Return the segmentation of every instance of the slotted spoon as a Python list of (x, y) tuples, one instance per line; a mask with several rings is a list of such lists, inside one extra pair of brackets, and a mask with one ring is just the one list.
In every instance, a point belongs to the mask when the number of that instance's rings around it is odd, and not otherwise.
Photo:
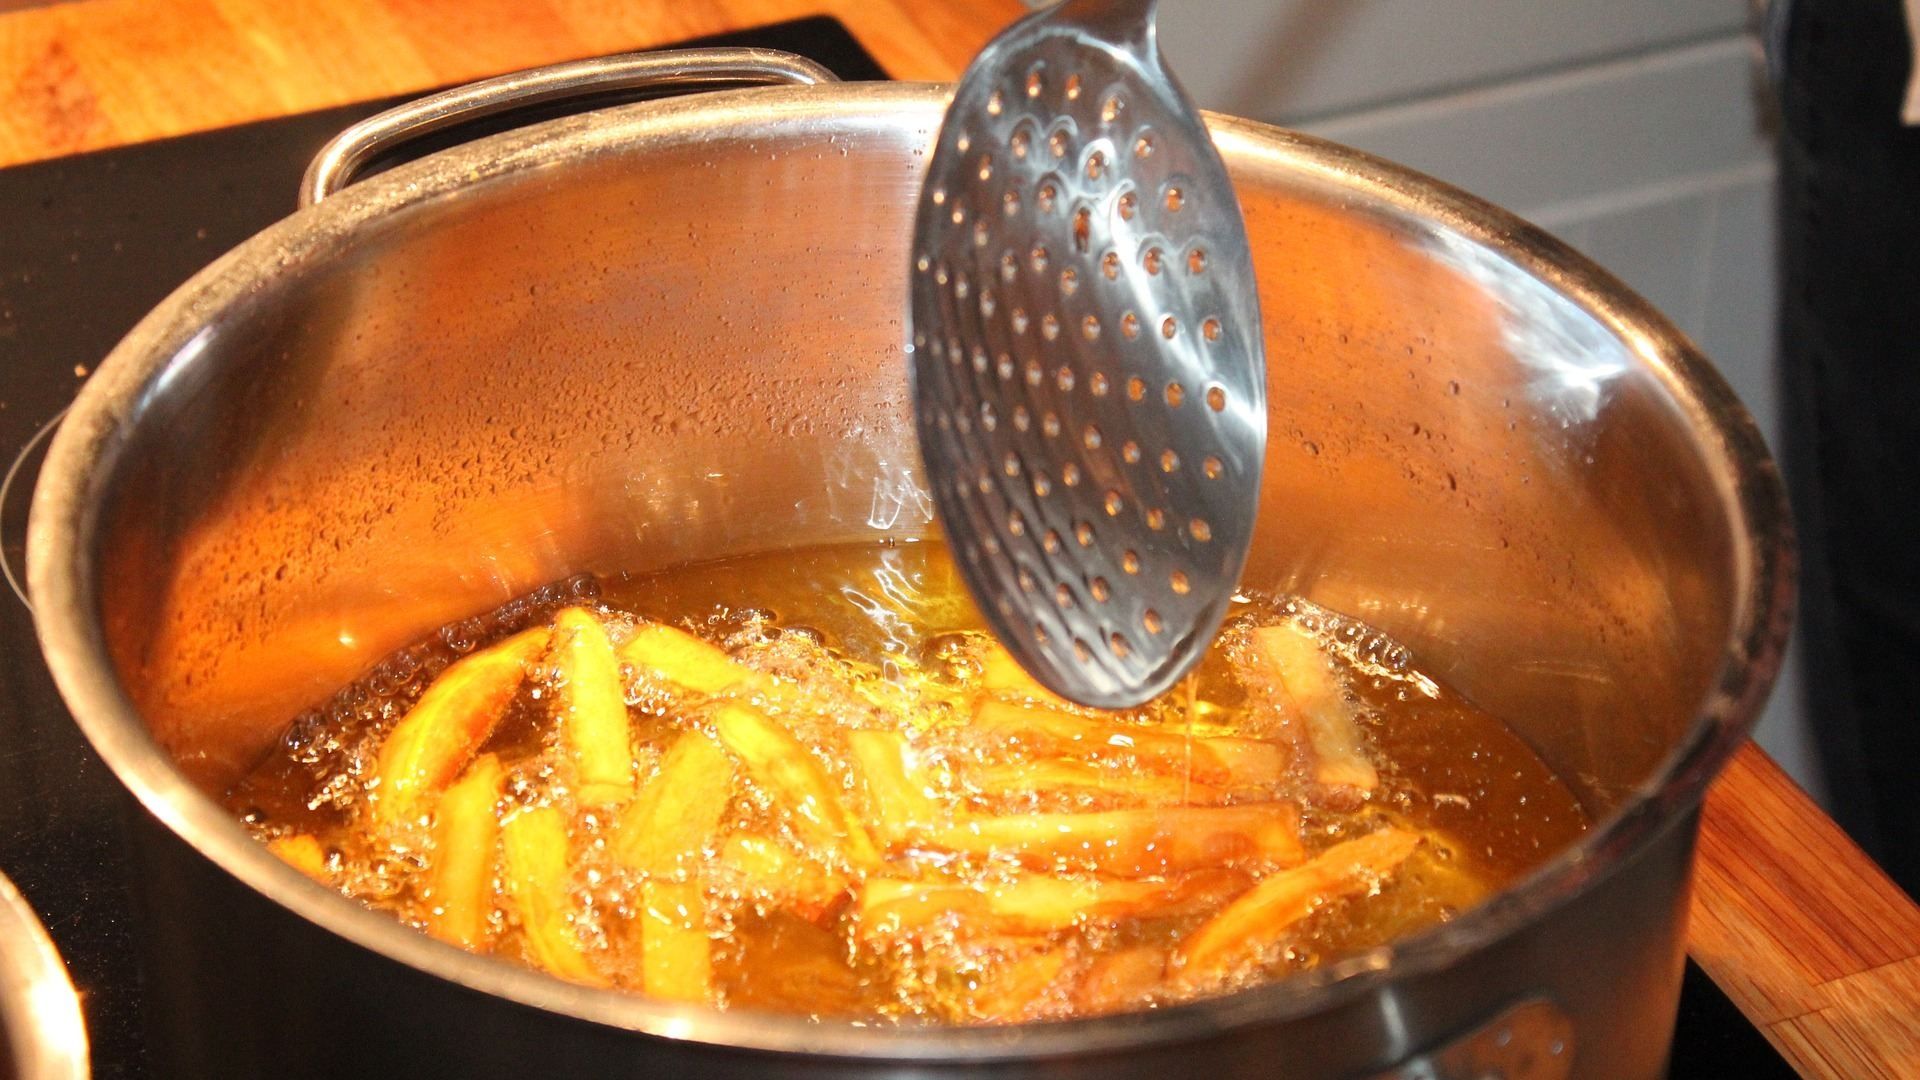
[(913, 402), (920, 445), (939, 512), (965, 579), (1002, 643), (1047, 688), (1083, 704), (1111, 708), (1136, 706), (1172, 686), (1198, 659), (1216, 632), (1240, 577), (1255, 519), (1266, 432), (1265, 377), (1259, 314), (1245, 226), (1222, 162), (1197, 114), (1163, 65), (1155, 39), (1153, 0), (1074, 0), (1025, 19), (989, 43), (960, 81), (932, 155), (915, 222), (910, 278)]

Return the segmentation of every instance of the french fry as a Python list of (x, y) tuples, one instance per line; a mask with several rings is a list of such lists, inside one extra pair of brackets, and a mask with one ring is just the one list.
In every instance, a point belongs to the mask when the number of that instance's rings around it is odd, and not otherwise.
[(1336, 844), (1304, 864), (1269, 876), (1232, 902), (1180, 942), (1175, 951), (1174, 967), (1183, 983), (1204, 983), (1229, 972), (1233, 963), (1284, 933), (1287, 929), (1334, 900), (1367, 891), (1393, 874), (1422, 841), (1417, 833), (1387, 827), (1366, 836)]
[(277, 856), (310, 878), (325, 884), (331, 883), (325, 851), (316, 837), (306, 834), (291, 834), (271, 839), (266, 846)]
[(723, 650), (694, 635), (665, 624), (646, 622), (636, 627), (634, 633), (618, 650), (619, 658), (644, 673), (682, 689), (705, 695), (717, 694), (737, 685), (759, 690), (771, 682), (769, 677), (735, 660)]
[(1313, 753), (1312, 774), (1315, 780), (1328, 788), (1362, 794), (1373, 791), (1378, 785), (1378, 771), (1365, 755), (1357, 717), (1316, 639), (1290, 622), (1254, 630), (1254, 646), (1278, 682), (1285, 696), (1304, 722), (1308, 743)]
[(999, 642), (987, 638), (981, 650), (981, 685), (987, 692), (1040, 703), (1052, 708), (1071, 708), (1070, 704), (1041, 684), (1019, 664)]
[(867, 793), (870, 814), (880, 841), (889, 845), (903, 841), (917, 829), (932, 825), (943, 816), (921, 772), (915, 749), (897, 732), (862, 730), (849, 733), (849, 744)]
[(1065, 948), (1046, 948), (1021, 955), (1000, 959), (984, 973), (966, 1004), (971, 1020), (988, 1023), (1008, 1023), (1037, 1018), (1047, 1010), (1048, 1003), (1045, 999), (1065, 971), (1071, 959)]
[(696, 881), (669, 881), (655, 878), (642, 883), (642, 965), (643, 987), (647, 994), (662, 999), (701, 1002), (709, 1000), (712, 981), (709, 932), (706, 923), (706, 904), (702, 885)]
[(612, 851), (623, 865), (647, 875), (641, 884), (641, 910), (635, 926), (640, 938), (643, 989), (652, 996), (674, 1000), (707, 1001), (711, 987), (711, 941), (706, 924), (705, 887), (696, 870), (733, 794), (736, 774), (732, 759), (705, 732), (687, 731), (670, 746), (658, 772), (618, 818)]
[(684, 867), (697, 863), (732, 797), (735, 784), (735, 769), (732, 759), (704, 732), (690, 731), (680, 735), (666, 753), (658, 773), (644, 785), (639, 796), (619, 814), (613, 846), (615, 857), (628, 868), (657, 877), (675, 876)]
[(1194, 737), (1182, 732), (1101, 718), (1084, 717), (1049, 709), (1015, 705), (992, 699), (982, 699), (974, 711), (973, 730), (991, 738), (996, 743), (1015, 743), (1043, 753), (1087, 755), (1112, 759), (1129, 759), (1145, 769), (1191, 777), (1202, 784), (1236, 787), (1269, 787), (1286, 778), (1286, 755), (1277, 744), (1261, 740), (1232, 737)]
[(1293, 866), (1303, 858), (1298, 810), (1291, 803), (1277, 802), (1249, 806), (1134, 809), (1082, 813), (979, 816), (921, 831), (910, 843), (915, 848), (952, 852), (976, 857), (1013, 856), (1029, 868), (1048, 871), (1068, 867), (1122, 877), (1146, 877), (1232, 864)]
[(1213, 907), (1246, 887), (1249, 878), (1235, 871), (1212, 869), (1163, 880), (1127, 880), (1023, 874), (979, 884), (875, 876), (863, 882), (858, 903), (859, 933), (863, 938), (919, 938), (944, 925), (964, 927), (969, 934), (1042, 934), (1088, 924), (1109, 924), (1131, 918), (1172, 916)]
[(584, 609), (572, 606), (557, 613), (554, 622), (551, 660), (557, 671), (553, 708), (562, 745), (573, 767), (575, 796), (580, 802), (591, 805), (623, 802), (632, 797), (634, 764), (624, 687), (611, 641), (599, 619)]
[(1153, 807), (1191, 805), (1196, 806), (1217, 805), (1227, 800), (1229, 791), (1182, 777), (1068, 759), (1046, 758), (1033, 760), (983, 763), (967, 770), (966, 777), (972, 786), (985, 795), (1001, 800), (1056, 796), (1088, 798), (1106, 804)]
[(569, 892), (568, 840), (563, 812), (549, 807), (523, 809), (502, 824), (501, 833), (507, 894), (518, 915), (528, 954), (541, 968), (559, 977), (586, 985), (605, 986), (608, 981), (593, 967), (568, 918)]
[(879, 861), (879, 852), (865, 828), (848, 814), (823, 766), (789, 733), (757, 710), (728, 701), (715, 710), (713, 723), (722, 743), (744, 766), (751, 778), (776, 801), (805, 845), (815, 853), (835, 853), (839, 859), (855, 867), (871, 867)]
[(433, 823), (433, 860), (426, 894), (431, 903), (427, 929), (434, 936), (472, 950), (484, 945), (500, 826), (496, 811), (505, 772), (495, 754), (482, 754), (442, 796)]
[(551, 634), (543, 627), (519, 633), (451, 665), (434, 681), (388, 735), (377, 756), (372, 814), (376, 825), (385, 828), (429, 815), (440, 792), (458, 776), (489, 736), (524, 679), (527, 665), (544, 652)]
[(1097, 1015), (1137, 1008), (1163, 986), (1169, 955), (1166, 949), (1153, 946), (1135, 946), (1102, 955), (1089, 966), (1076, 987), (1073, 998), (1076, 1007), (1082, 1014)]
[(825, 926), (851, 894), (851, 881), (844, 875), (825, 869), (793, 853), (769, 837), (745, 833), (730, 835), (719, 856), (717, 877), (742, 897), (786, 910), (818, 926)]

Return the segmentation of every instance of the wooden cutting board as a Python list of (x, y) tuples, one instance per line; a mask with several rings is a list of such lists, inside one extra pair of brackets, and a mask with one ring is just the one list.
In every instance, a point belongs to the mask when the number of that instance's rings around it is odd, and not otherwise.
[[(835, 15), (890, 73), (908, 80), (951, 80), (991, 35), (1027, 9), (1013, 0), (199, 0), (0, 0), (0, 167), (457, 83), (513, 70), (818, 14)], [(1802, 1074), (1839, 1080), (1920, 1077), (1920, 910), (1756, 747), (1748, 745), (1714, 787), (1705, 806), (1692, 904), (1691, 953)]]

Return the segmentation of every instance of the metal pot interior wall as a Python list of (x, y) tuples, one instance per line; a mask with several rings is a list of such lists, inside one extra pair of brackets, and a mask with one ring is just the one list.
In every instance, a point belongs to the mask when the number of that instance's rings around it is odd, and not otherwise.
[[(637, 570), (791, 545), (936, 534), (907, 423), (902, 345), (908, 220), (936, 105), (877, 96), (865, 107), (827, 109), (785, 90), (767, 108), (722, 110), (681, 102), (575, 118), (494, 140), (489, 175), (473, 183), (444, 182), (460, 162), (423, 163), (432, 197), (352, 189), (210, 273), (255, 282), (188, 336), (137, 407), (139, 424), (114, 464), (97, 553), (105, 637), (122, 679), (160, 742), (205, 789), (220, 790), (255, 759), (289, 718), (428, 629), (574, 572)], [(1271, 129), (1225, 121), (1215, 126), (1248, 218), (1268, 339), (1271, 439), (1250, 586), (1297, 592), (1397, 635), (1431, 669), (1519, 728), (1597, 811), (1607, 810), (1673, 749), (1717, 674), (1741, 586), (1737, 526), (1658, 345), (1621, 331), (1653, 316), (1596, 271), (1573, 267), (1539, 235), (1489, 236), (1432, 189)]]

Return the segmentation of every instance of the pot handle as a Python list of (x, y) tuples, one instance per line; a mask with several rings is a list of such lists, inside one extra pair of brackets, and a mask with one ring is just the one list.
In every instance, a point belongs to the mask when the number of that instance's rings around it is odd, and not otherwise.
[(490, 78), (408, 102), (350, 126), (328, 142), (307, 167), (299, 192), (299, 206), (305, 209), (349, 185), (360, 168), (375, 156), (428, 134), (471, 121), (536, 106), (622, 91), (650, 89), (669, 94), (765, 85), (838, 82), (831, 70), (792, 53), (756, 48), (713, 48), (631, 53), (571, 61)]

